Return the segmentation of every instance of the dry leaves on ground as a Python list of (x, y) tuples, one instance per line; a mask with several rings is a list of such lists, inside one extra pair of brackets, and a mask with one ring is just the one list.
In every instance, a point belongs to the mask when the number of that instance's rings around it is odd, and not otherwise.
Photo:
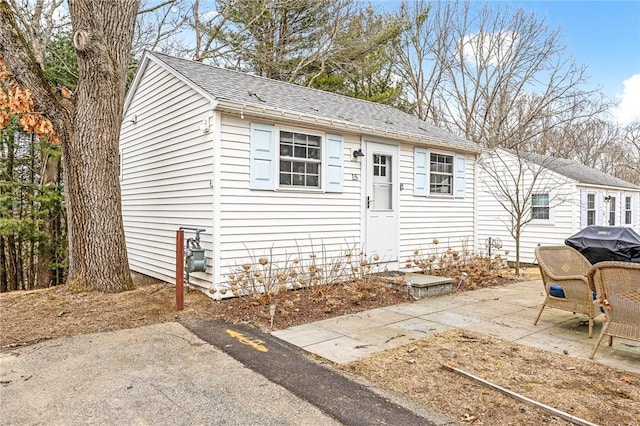
[(5, 293), (0, 294), (0, 310), (2, 314), (0, 325), (0, 351), (58, 337), (131, 328), (162, 322), (195, 319), (225, 318), (231, 322), (246, 322), (267, 331), (270, 326), (269, 303), (277, 304), (273, 326), (274, 330), (337, 316), (410, 301), (407, 294), (377, 281), (357, 282), (340, 285), (278, 293), (269, 300), (253, 297), (237, 298), (215, 301), (197, 290), (186, 292), (183, 311), (176, 311), (175, 287), (137, 274), (134, 279), (137, 286), (135, 290), (114, 294), (104, 294), (99, 292), (73, 293), (63, 286), (40, 290)]
[[(463, 423), (492, 425), (509, 424), (561, 424), (565, 422), (441, 368), (442, 363), (451, 362), (460, 368), (539, 401), (603, 425), (637, 424), (640, 417), (640, 376), (609, 368), (598, 364), (517, 345), (472, 333), (453, 330), (396, 349), (377, 354), (346, 367), (348, 371), (361, 375), (378, 384), (409, 396)], [(277, 305), (274, 330), (340, 315), (409, 301), (406, 293), (376, 282), (362, 282), (311, 290), (301, 290), (277, 294), (269, 301), (249, 297), (216, 301), (199, 292), (192, 291), (185, 294), (184, 311), (175, 311), (175, 287), (136, 275), (136, 290), (118, 294), (86, 293), (71, 293), (63, 286), (42, 290), (0, 294), (0, 351), (10, 351), (15, 347), (58, 337), (131, 328), (161, 322), (194, 319), (224, 318), (232, 322), (247, 322), (268, 331), (269, 325), (269, 302)], [(500, 280), (489, 285), (503, 284)]]
[(404, 394), (461, 422), (479, 425), (529, 425), (570, 423), (531, 405), (521, 402), (479, 383), (442, 368), (442, 365), (450, 365), (517, 393), (570, 414), (601, 425), (635, 425), (640, 423), (640, 375), (621, 371), (597, 363), (548, 352), (460, 329), (452, 329), (400, 347), (371, 356), (343, 367), (347, 371), (364, 377), (382, 387)]

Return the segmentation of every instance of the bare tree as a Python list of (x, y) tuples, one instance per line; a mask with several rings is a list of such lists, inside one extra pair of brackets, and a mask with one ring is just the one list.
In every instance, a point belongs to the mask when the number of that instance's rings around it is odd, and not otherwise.
[(44, 69), (45, 59), (45, 54), (48, 44), (51, 40), (55, 32), (70, 24), (64, 14), (59, 14), (60, 8), (63, 4), (63, 0), (9, 0), (9, 4), (15, 13), (16, 21), (32, 45), (33, 52), (37, 63)]
[(437, 125), (443, 120), (442, 109), (437, 95), (445, 83), (445, 71), (450, 65), (451, 60), (444, 53), (452, 50), (450, 31), (452, 27), (458, 2), (436, 2), (432, 4), (420, 0), (408, 2), (403, 0), (396, 15), (403, 26), (396, 49), (392, 53), (391, 62), (396, 64), (396, 71), (404, 83), (406, 100), (411, 106), (413, 114), (423, 120), (428, 120)]
[(622, 130), (622, 135), (618, 159), (613, 163), (618, 165), (618, 169), (614, 172), (615, 176), (640, 186), (640, 121), (637, 120), (625, 126)]
[(416, 102), (416, 111), (421, 118), (443, 125), (473, 141), (492, 147), (499, 146), (513, 148), (538, 136), (542, 132), (561, 125), (566, 121), (568, 112), (580, 112), (576, 105), (587, 101), (592, 92), (581, 88), (586, 78), (585, 67), (577, 65), (565, 51), (560, 31), (549, 28), (544, 19), (520, 9), (513, 11), (505, 4), (485, 3), (481, 8), (472, 8), (470, 2), (461, 3), (439, 2), (428, 3), (422, 0), (410, 3), (404, 2), (400, 9), (402, 18), (412, 26), (403, 37), (402, 51), (396, 59), (399, 75), (409, 79), (411, 101)]
[(118, 144), (125, 90), (127, 69), (129, 64), (135, 20), (139, 4), (138, 0), (122, 0), (116, 3), (108, 1), (68, 0), (73, 33), (73, 40), (78, 56), (78, 84), (75, 92), (69, 99), (50, 85), (16, 20), (16, 12), (6, 0), (1, 0), (0, 6), (0, 54), (18, 82), (29, 89), (34, 94), (34, 102), (39, 111), (51, 120), (60, 139), (63, 150), (63, 164), (69, 245), (69, 283), (80, 288), (97, 289), (107, 292), (116, 292), (132, 287), (123, 229), (118, 172)]
[[(553, 157), (515, 151), (506, 151), (502, 149), (494, 149), (482, 155), (479, 162), (480, 168), (480, 191), (494, 198), (507, 219), (502, 222), (514, 240), (515, 246), (515, 273), (520, 274), (520, 246), (524, 228), (535, 219), (549, 219), (544, 217), (555, 207), (568, 202), (568, 195), (561, 190), (566, 181), (552, 171), (554, 163), (557, 159)], [(536, 197), (546, 197), (544, 206), (540, 208), (538, 204), (533, 204)]]
[(161, 51), (168, 54), (183, 55), (185, 51), (189, 50), (188, 43), (179, 36), (188, 29), (187, 24), (191, 9), (188, 2), (175, 0), (166, 0), (158, 3), (147, 0), (141, 4), (138, 13), (132, 47), (133, 57), (140, 57), (145, 49)]

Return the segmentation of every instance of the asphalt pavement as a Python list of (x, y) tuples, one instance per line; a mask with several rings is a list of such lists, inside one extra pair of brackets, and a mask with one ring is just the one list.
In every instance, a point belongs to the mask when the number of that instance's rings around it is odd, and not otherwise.
[(382, 424), (405, 425), (436, 425), (455, 424), (451, 420), (426, 408), (405, 400), (399, 395), (385, 394), (365, 383), (356, 381), (317, 361), (297, 347), (251, 328), (228, 324), (223, 321), (200, 321), (182, 324), (168, 323), (120, 331), (56, 339), (0, 354), (0, 424), (5, 425), (339, 425), (369, 425)]

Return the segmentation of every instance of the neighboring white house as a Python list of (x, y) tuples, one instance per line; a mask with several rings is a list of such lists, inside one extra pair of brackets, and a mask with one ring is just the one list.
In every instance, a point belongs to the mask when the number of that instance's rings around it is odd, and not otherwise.
[(368, 258), (387, 263), (391, 269), (401, 266), (414, 250), (427, 245), (435, 238), (455, 248), (476, 239), (474, 194), (478, 147), (472, 143), (391, 107), (154, 53), (146, 52), (126, 100), (120, 141), (122, 210), (131, 269), (173, 283), (175, 272), (175, 233), (180, 226), (205, 228), (202, 245), (206, 250), (207, 272), (194, 274), (194, 282), (220, 295), (227, 291), (230, 273), (262, 256), (280, 260), (321, 251), (339, 256), (354, 247), (365, 252)]
[[(523, 208), (521, 216), (529, 222), (523, 227), (520, 246), (520, 262), (530, 263), (534, 261), (534, 250), (537, 245), (563, 245), (565, 239), (588, 225), (630, 227), (639, 233), (640, 187), (594, 169), (569, 160), (529, 153), (520, 153), (518, 157), (514, 152), (499, 149), (482, 155), (479, 161), (478, 184), (478, 235), (481, 247), (490, 238), (498, 238), (502, 244), (501, 252), (510, 251), (509, 260), (515, 260), (515, 241), (509, 232), (515, 205)], [(519, 202), (511, 203), (509, 199), (518, 197)]]

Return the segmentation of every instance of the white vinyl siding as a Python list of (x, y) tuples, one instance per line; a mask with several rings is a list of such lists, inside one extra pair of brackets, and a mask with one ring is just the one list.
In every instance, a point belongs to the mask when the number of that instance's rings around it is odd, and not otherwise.
[[(325, 188), (325, 192), (315, 191), (303, 191), (281, 187), (271, 191), (255, 191), (250, 188), (250, 153), (251, 149), (250, 124), (238, 117), (222, 114), (220, 166), (221, 181), (220, 196), (223, 201), (220, 207), (220, 247), (219, 259), (222, 277), (217, 284), (220, 288), (226, 288), (229, 274), (243, 264), (259, 257), (267, 257), (282, 264), (302, 255), (306, 260), (313, 251), (320, 257), (321, 251), (333, 256), (341, 255), (348, 248), (360, 248), (360, 237), (361, 203), (360, 180), (350, 179), (340, 179), (344, 176), (360, 176), (361, 162), (356, 160), (345, 161), (353, 150), (360, 146), (359, 136), (344, 136), (326, 135), (322, 141), (331, 141), (328, 149), (324, 150), (324, 163), (334, 170), (328, 171), (324, 165), (325, 184), (333, 182), (338, 192), (329, 192), (331, 188)], [(322, 134), (316, 129), (309, 129), (309, 134)], [(276, 123), (275, 128), (285, 130), (286, 126)]]
[[(536, 186), (532, 184), (533, 174), (526, 174), (522, 183), (525, 189), (533, 187), (534, 194), (549, 194), (549, 219), (539, 220), (532, 220), (522, 228), (522, 234), (520, 240), (520, 262), (534, 263), (534, 249), (538, 244), (547, 245), (564, 245), (564, 239), (576, 232), (580, 224), (579, 206), (580, 202), (580, 192), (576, 191), (575, 184), (558, 174), (541, 172), (538, 176)], [(478, 237), (474, 247), (477, 251), (488, 253), (486, 240), (499, 238), (503, 244), (498, 253), (510, 261), (515, 261), (515, 242), (509, 231), (511, 216), (500, 203), (510, 203), (503, 198), (499, 201), (494, 182), (485, 176), (485, 171), (480, 167), (479, 174), (477, 203), (478, 219)], [(501, 151), (501, 159), (495, 163), (515, 171), (519, 165), (515, 156)], [(529, 212), (523, 218), (527, 220), (531, 219), (533, 213)], [(530, 205), (532, 200), (526, 201)]]
[[(175, 231), (181, 226), (204, 228), (208, 231), (202, 235), (202, 246), (207, 249), (206, 256), (211, 257), (212, 215), (212, 194), (211, 181), (213, 168), (211, 135), (198, 130), (202, 119), (210, 114), (209, 103), (194, 91), (156, 65), (150, 62), (130, 104), (121, 131), (120, 150), (127, 155), (122, 155), (122, 210), (127, 247), (131, 269), (159, 279), (174, 282), (175, 266)], [(135, 124), (127, 118), (135, 115), (137, 119)]]
[[(427, 180), (423, 177), (429, 173), (421, 165), (426, 164), (421, 157), (426, 160), (427, 150), (422, 148), (416, 148), (407, 144), (402, 144), (400, 155), (400, 183), (404, 185), (405, 189), (400, 191), (399, 225), (400, 231), (400, 266), (403, 267), (407, 259), (413, 256), (413, 251), (417, 249), (426, 252), (432, 248), (432, 240), (437, 239), (441, 244), (440, 248), (451, 247), (458, 250), (472, 249), (474, 234), (474, 212), (473, 197), (469, 196), (464, 198), (414, 196), (427, 194), (420, 188), (417, 192), (416, 183), (424, 182), (425, 187)], [(468, 154), (465, 158), (464, 178), (467, 193), (473, 193), (475, 157)], [(407, 184), (413, 184), (412, 191)]]

